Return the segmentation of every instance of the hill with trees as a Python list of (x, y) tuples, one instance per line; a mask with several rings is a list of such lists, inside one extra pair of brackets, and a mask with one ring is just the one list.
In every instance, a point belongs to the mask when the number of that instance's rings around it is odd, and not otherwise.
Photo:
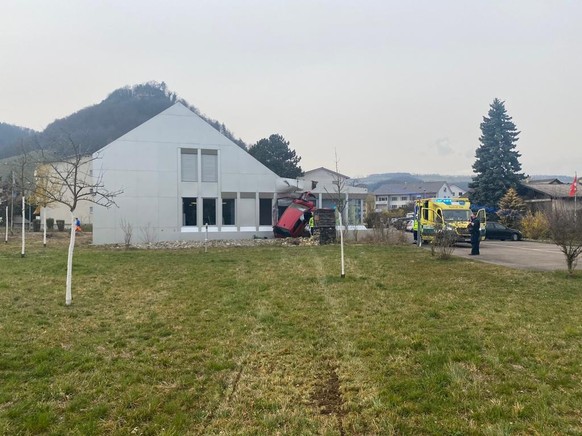
[(15, 144), (23, 140), (27, 140), (35, 134), (38, 133), (33, 130), (23, 127), (18, 126), (0, 122), (0, 151), (5, 147)]
[(64, 118), (56, 120), (47, 126), (43, 132), (35, 132), (29, 129), (4, 124), (0, 124), (0, 159), (18, 155), (22, 153), (22, 146), (33, 149), (39, 146), (50, 149), (58, 146), (59, 139), (65, 135), (82, 146), (85, 152), (91, 153), (99, 149), (133, 129), (179, 101), (200, 116), (211, 125), (242, 148), (246, 149), (246, 144), (239, 138), (235, 138), (225, 125), (202, 114), (199, 109), (191, 105), (183, 99), (179, 98), (176, 93), (169, 91), (164, 82), (149, 82), (144, 84), (121, 88), (114, 91), (98, 104), (84, 108)]

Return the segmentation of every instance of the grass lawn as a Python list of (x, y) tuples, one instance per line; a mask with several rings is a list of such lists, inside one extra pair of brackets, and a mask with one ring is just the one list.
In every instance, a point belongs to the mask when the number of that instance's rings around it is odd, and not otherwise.
[(0, 434), (330, 434), (582, 434), (582, 276), (512, 270), (457, 258), (445, 262), (432, 257), (428, 251), (406, 246), (351, 245), (346, 247), (346, 279), (339, 278), (339, 246), (305, 246), (195, 249), (156, 251), (77, 247), (74, 261), (73, 306), (65, 307), (66, 246), (29, 244), (26, 257), (21, 259), (19, 241), (0, 246)]

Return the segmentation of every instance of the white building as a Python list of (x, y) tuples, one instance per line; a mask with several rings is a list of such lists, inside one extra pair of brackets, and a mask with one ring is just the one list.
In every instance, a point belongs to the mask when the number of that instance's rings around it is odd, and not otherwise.
[[(45, 217), (48, 219), (53, 218), (55, 223), (60, 220), (64, 221), (66, 227), (69, 227), (71, 223), (71, 212), (69, 207), (62, 203), (58, 202), (51, 202), (44, 209)], [(91, 224), (93, 219), (93, 212), (95, 205), (88, 201), (79, 201), (74, 212), (75, 217), (79, 219), (82, 224)], [(77, 168), (77, 179), (81, 185), (88, 186), (92, 185), (92, 163), (90, 159), (86, 157)], [(38, 173), (45, 171), (54, 173), (58, 170), (62, 174), (66, 174), (74, 169), (75, 163), (67, 164), (63, 162), (54, 164), (55, 168), (48, 164), (40, 165), (35, 173), (35, 177), (39, 178)], [(72, 195), (69, 189), (62, 190), (62, 200), (67, 203), (72, 203)], [(34, 212), (37, 214), (43, 209), (39, 208)], [(61, 182), (60, 177), (53, 177)]]
[(417, 182), (395, 183), (387, 183), (377, 188), (374, 192), (376, 207), (377, 211), (396, 209), (403, 207), (420, 198), (453, 198), (462, 196), (467, 192), (456, 185), (449, 184), (444, 181), (438, 181), (436, 182)]
[[(365, 211), (365, 201), (368, 194), (367, 188), (350, 185), (351, 179), (347, 176), (323, 167), (308, 171), (301, 177), (308, 189), (312, 182), (317, 182), (316, 187), (310, 191), (315, 195), (317, 199), (316, 206), (323, 208), (335, 208), (340, 197), (346, 206), (344, 210), (343, 219), (343, 223), (348, 223), (349, 226), (360, 226), (363, 222)], [(338, 193), (338, 184), (340, 188)]]
[(93, 240), (94, 244), (123, 243), (128, 223), (132, 227), (133, 243), (180, 240), (204, 240), (207, 233), (209, 239), (236, 239), (273, 236), (274, 213), (277, 196), (293, 190), (304, 190), (303, 182), (281, 178), (219, 132), (182, 104), (177, 103), (106, 146), (94, 154), (93, 176), (102, 178), (105, 188), (111, 191), (122, 189), (123, 193), (116, 198), (117, 207), (106, 208), (95, 206), (93, 210)]

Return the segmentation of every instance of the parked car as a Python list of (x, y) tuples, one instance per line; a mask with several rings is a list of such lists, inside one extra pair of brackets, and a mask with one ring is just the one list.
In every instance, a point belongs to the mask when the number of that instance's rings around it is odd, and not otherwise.
[(405, 230), (408, 232), (413, 232), (413, 230), (414, 220), (409, 220), (406, 224)]
[(517, 241), (522, 239), (522, 235), (520, 231), (515, 229), (509, 228), (502, 224), (495, 222), (487, 222), (485, 227), (486, 227), (485, 239), (507, 240)]

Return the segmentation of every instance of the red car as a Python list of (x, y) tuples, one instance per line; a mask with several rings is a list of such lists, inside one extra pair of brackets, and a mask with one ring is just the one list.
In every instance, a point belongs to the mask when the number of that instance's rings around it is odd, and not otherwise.
[(305, 192), (298, 198), (293, 200), (289, 206), (285, 210), (278, 222), (273, 228), (275, 237), (279, 238), (292, 237), (298, 237), (303, 235), (304, 229), (308, 222), (314, 208), (316, 197), (309, 192)]

